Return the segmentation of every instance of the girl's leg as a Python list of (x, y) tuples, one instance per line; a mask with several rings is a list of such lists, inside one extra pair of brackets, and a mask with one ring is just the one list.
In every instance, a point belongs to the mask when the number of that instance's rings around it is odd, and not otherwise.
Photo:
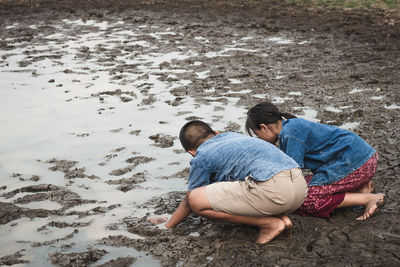
[[(366, 211), (361, 217), (365, 219), (369, 218), (376, 210), (372, 204), (372, 211), (370, 205), (367, 206), (365, 200), (360, 204), (356, 204), (348, 205), (349, 201), (345, 198), (347, 194), (352, 194), (349, 192), (366, 193), (364, 194), (372, 193), (374, 190), (373, 184), (371, 180), (376, 172), (377, 164), (377, 155), (375, 154), (361, 167), (343, 179), (333, 184), (321, 186), (310, 186), (309, 188), (307, 197), (303, 205), (299, 208), (298, 213), (302, 215), (308, 215), (320, 217), (330, 217), (330, 213), (335, 209), (339, 207), (358, 205), (362, 205), (366, 207)], [(312, 176), (306, 177), (307, 182), (311, 181)], [(364, 197), (357, 196), (360, 202)], [(351, 195), (350, 199), (353, 203), (353, 198)], [(370, 198), (375, 194), (371, 194)], [(365, 214), (371, 214), (368, 216)]]
[(386, 197), (384, 194), (362, 193), (345, 193), (345, 196), (342, 202), (338, 207), (338, 208), (352, 206), (361, 205), (365, 207), (365, 210), (363, 215), (357, 218), (357, 220), (364, 220), (369, 218), (384, 205), (386, 201)]
[(236, 215), (232, 214), (213, 210), (208, 200), (206, 192), (206, 187), (201, 187), (192, 191), (189, 196), (189, 203), (192, 210), (194, 212), (201, 216), (212, 219), (225, 222), (233, 223), (250, 225), (255, 226), (259, 228), (259, 235), (256, 242), (260, 244), (265, 244), (272, 240), (281, 233), (287, 228), (291, 228), (292, 224), (290, 220), (287, 216), (278, 217), (270, 216), (259, 217), (253, 216), (248, 216)]

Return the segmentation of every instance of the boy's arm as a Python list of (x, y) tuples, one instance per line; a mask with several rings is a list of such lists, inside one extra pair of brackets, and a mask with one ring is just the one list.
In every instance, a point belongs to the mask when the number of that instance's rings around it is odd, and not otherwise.
[(188, 216), (189, 216), (192, 211), (189, 205), (188, 198), (190, 191), (187, 191), (185, 196), (183, 200), (180, 204), (177, 209), (165, 225), (167, 228), (171, 228), (174, 227), (178, 224)]

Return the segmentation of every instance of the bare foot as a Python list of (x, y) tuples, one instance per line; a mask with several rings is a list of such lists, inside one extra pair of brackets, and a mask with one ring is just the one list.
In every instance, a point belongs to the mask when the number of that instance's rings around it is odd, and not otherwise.
[(269, 217), (264, 226), (259, 228), (259, 235), (257, 239), (256, 243), (261, 244), (265, 244), (271, 241), (272, 240), (282, 232), (285, 230), (285, 223), (281, 218), (273, 217)]
[(284, 222), (285, 224), (285, 228), (283, 232), (282, 231), (281, 236), (282, 236), (286, 238), (290, 238), (288, 239), (292, 238), (292, 229), (293, 225), (291, 221), (288, 216), (284, 215), (286, 216), (282, 216), (281, 218)]
[(363, 186), (358, 190), (356, 191), (359, 193), (373, 193), (375, 191), (375, 187), (373, 182), (371, 181), (368, 182), (368, 183)]
[(366, 204), (364, 214), (356, 219), (357, 220), (363, 220), (368, 219), (383, 206), (386, 202), (386, 196), (383, 194), (376, 194), (376, 198), (370, 201)]

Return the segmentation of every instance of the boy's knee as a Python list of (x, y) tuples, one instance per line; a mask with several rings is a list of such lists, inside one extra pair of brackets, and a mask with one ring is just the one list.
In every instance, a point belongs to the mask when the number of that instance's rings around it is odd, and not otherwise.
[(203, 208), (202, 205), (202, 196), (204, 192), (202, 191), (205, 189), (201, 188), (197, 188), (190, 192), (188, 199), (189, 205), (192, 211), (198, 214), (199, 213), (200, 213)]
[(198, 189), (195, 189), (191, 192), (190, 193), (188, 199), (189, 205), (190, 207), (193, 212), (198, 213), (198, 208), (197, 201), (196, 201), (198, 193)]

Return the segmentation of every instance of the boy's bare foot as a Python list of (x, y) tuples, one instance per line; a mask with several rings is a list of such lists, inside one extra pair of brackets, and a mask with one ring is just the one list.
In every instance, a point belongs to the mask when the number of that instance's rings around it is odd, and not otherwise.
[(373, 193), (375, 191), (375, 187), (373, 182), (371, 181), (368, 182), (368, 183), (363, 186), (358, 190), (356, 191), (359, 193)]
[(285, 228), (283, 232), (280, 234), (285, 238), (292, 238), (292, 231), (293, 225), (291, 221), (288, 216), (284, 215), (286, 216), (282, 216), (281, 219), (283, 220), (285, 224)]
[(368, 219), (383, 206), (386, 202), (386, 196), (383, 194), (376, 194), (376, 198), (370, 201), (366, 204), (364, 214), (356, 219), (357, 220), (363, 220)]
[(264, 226), (259, 228), (259, 235), (257, 239), (256, 243), (261, 244), (265, 244), (271, 241), (272, 240), (282, 232), (284, 231), (286, 226), (284, 221), (280, 218), (274, 217), (268, 217), (264, 225)]

